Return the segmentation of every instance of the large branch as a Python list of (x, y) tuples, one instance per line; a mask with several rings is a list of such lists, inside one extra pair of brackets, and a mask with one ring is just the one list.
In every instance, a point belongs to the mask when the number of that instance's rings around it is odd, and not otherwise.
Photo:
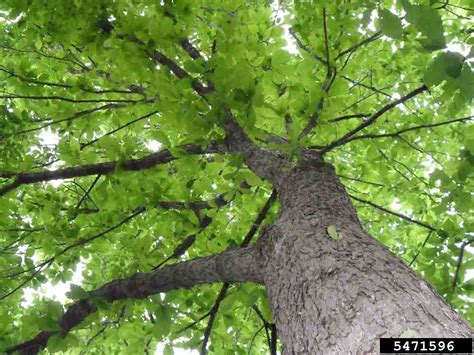
[(381, 108), (380, 110), (375, 113), (368, 119), (362, 123), (352, 130), (347, 133), (342, 137), (334, 141), (321, 150), (322, 155), (336, 147), (344, 144), (348, 142), (350, 138), (363, 129), (372, 124), (380, 117), (385, 113), (390, 110), (394, 108), (400, 104), (410, 99), (423, 92), (429, 89), (424, 85), (422, 85), (401, 98), (390, 103)]
[(34, 338), (8, 349), (7, 355), (17, 351), (21, 354), (36, 354), (47, 345), (48, 339), (55, 334), (60, 334), (64, 336), (73, 328), (79, 324), (88, 316), (96, 311), (97, 307), (92, 300), (98, 298), (103, 299), (108, 302), (127, 299), (142, 299), (158, 293), (179, 289), (188, 289), (198, 285), (219, 282), (263, 282), (257, 262), (258, 258), (257, 248), (249, 247), (233, 249), (205, 258), (196, 259), (164, 267), (149, 273), (139, 273), (127, 278), (113, 281), (89, 293), (88, 298), (79, 301), (70, 306), (58, 321), (59, 332), (42, 331)]
[(226, 117), (226, 121), (223, 126), (226, 132), (225, 142), (228, 153), (243, 154), (246, 165), (262, 179), (267, 179), (274, 183), (278, 183), (283, 177), (283, 172), (291, 168), (290, 163), (286, 157), (275, 151), (257, 146), (249, 137), (236, 121), (232, 113), (228, 107), (224, 107)]
[[(116, 161), (85, 165), (61, 169), (52, 171), (30, 172), (25, 172), (16, 174), (15, 179), (12, 183), (6, 185), (0, 188), (0, 196), (22, 185), (61, 179), (67, 179), (100, 174), (102, 175), (112, 173), (118, 169), (125, 171), (137, 171), (151, 168), (157, 165), (166, 163), (176, 159), (168, 149), (166, 149), (149, 155), (139, 159), (132, 159), (124, 161)], [(219, 151), (219, 145), (215, 143), (210, 143), (205, 149), (200, 145), (194, 144), (190, 144), (179, 147), (189, 154), (194, 154), (215, 153)]]
[[(104, 230), (89, 236), (77, 239), (74, 243), (70, 244), (59, 251), (54, 255), (29, 268), (7, 274), (2, 275), (1, 277), (11, 278), (17, 276), (30, 272), (32, 273), (24, 280), (11, 290), (0, 295), (0, 301), (10, 296), (22, 288), (50, 266), (59, 257), (73, 249), (84, 246), (97, 239), (103, 237), (127, 223), (131, 220), (149, 209), (145, 206), (139, 206), (130, 214), (112, 226)], [(213, 208), (210, 202), (212, 201), (217, 207), (221, 207), (225, 205), (230, 201), (225, 198), (226, 193), (218, 195), (215, 199), (207, 201), (189, 202), (158, 202), (154, 205), (167, 209), (182, 209), (189, 208), (194, 212), (200, 221), (201, 231), (211, 223), (212, 219), (206, 216), (202, 217), (199, 210)], [(181, 256), (187, 249), (186, 247), (183, 251), (184, 245), (180, 245), (171, 257), (162, 262), (159, 266), (163, 265), (167, 260)], [(246, 246), (247, 244), (240, 246)]]
[[(198, 94), (202, 97), (209, 93), (214, 91), (212, 84), (205, 86), (198, 80), (194, 78), (174, 61), (161, 52), (157, 50), (150, 51), (146, 50), (146, 52), (149, 57), (165, 67), (173, 73), (178, 79), (191, 78), (192, 82), (191, 86), (195, 91)], [(190, 41), (185, 38), (181, 39), (181, 46), (193, 59), (197, 59), (199, 54), (196, 48), (194, 48)], [(117, 36), (119, 38), (128, 40), (138, 45), (145, 46), (144, 42), (134, 35), (128, 34), (122, 34)], [(175, 17), (167, 12), (166, 16), (173, 18)]]
[(155, 49), (150, 55), (153, 59), (162, 65), (168, 68), (177, 78), (182, 79), (187, 78), (191, 78), (192, 80), (191, 86), (199, 95), (203, 96), (213, 91), (214, 90), (212, 86), (206, 86), (194, 78), (172, 60), (160, 52)]

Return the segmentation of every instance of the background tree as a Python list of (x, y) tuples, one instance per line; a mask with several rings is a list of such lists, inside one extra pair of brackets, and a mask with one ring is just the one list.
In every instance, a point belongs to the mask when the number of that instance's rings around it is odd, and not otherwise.
[[(0, 311), (0, 347), (8, 352), (35, 353), (43, 349), (73, 353), (153, 353), (157, 343), (164, 343), (167, 355), (175, 346), (217, 353), (276, 352), (278, 334), (285, 353), (346, 353), (350, 350), (376, 351), (379, 336), (470, 336), (471, 328), (442, 299), (450, 303), (465, 320), (473, 323), (472, 282), (465, 275), (473, 266), (472, 174), (474, 133), (470, 108), (474, 87), (469, 19), (474, 11), (472, 1), (333, 1), (329, 2), (207, 1), (32, 1), (4, 0), (2, 4), (1, 74), (0, 247), (1, 298)], [(31, 293), (48, 282), (69, 281), (79, 266), (82, 270), (82, 285), (71, 285), (67, 305)], [(407, 266), (433, 284), (439, 296)], [(25, 308), (23, 300), (33, 297), (33, 305)]]

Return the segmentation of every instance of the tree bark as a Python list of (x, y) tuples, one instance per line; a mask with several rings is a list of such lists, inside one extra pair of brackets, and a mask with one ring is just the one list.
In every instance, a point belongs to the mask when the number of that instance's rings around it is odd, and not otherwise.
[(92, 298), (100, 298), (108, 302), (127, 299), (142, 299), (158, 293), (178, 289), (187, 289), (201, 284), (219, 282), (243, 282), (248, 281), (261, 282), (262, 278), (256, 262), (257, 250), (252, 246), (229, 250), (209, 257), (191, 260), (164, 267), (148, 273), (139, 273), (125, 279), (116, 280), (88, 293), (88, 298), (83, 299), (71, 305), (58, 321), (59, 331), (41, 331), (34, 338), (5, 350), (7, 354), (17, 353), (21, 355), (27, 355), (38, 354), (40, 350), (46, 346), (50, 337), (56, 334), (64, 336), (74, 327), (81, 323), (86, 317), (97, 311), (97, 307)]
[[(303, 162), (277, 183), (276, 187), (281, 200), (280, 218), (268, 228), (265, 236), (260, 240), (263, 274), (279, 335), (283, 345), (283, 354), (341, 354), (378, 353), (379, 337), (400, 337), (404, 331), (414, 332), (417, 337), (471, 337), (471, 329), (436, 292), (384, 246), (364, 231), (348, 196), (330, 164), (311, 159)], [(335, 229), (340, 240), (331, 237)]]

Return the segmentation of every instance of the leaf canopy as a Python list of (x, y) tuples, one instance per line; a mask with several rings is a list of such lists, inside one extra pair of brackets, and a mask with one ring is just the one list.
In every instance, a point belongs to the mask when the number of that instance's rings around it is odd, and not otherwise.
[[(207, 256), (241, 244), (270, 195), (273, 187), (250, 171), (239, 154), (223, 154), (205, 147), (224, 138), (225, 107), (230, 108), (239, 124), (256, 143), (299, 159), (302, 149), (327, 149), (326, 160), (334, 164), (356, 207), (366, 229), (427, 279), (452, 306), (474, 325), (472, 270), (474, 266), (473, 239), (474, 129), (472, 125), (473, 73), (472, 29), (473, 1), (313, 1), (197, 0), (169, 1), (97, 0), (4, 0), (0, 6), (0, 101), (0, 191), (14, 182), (19, 173), (36, 173), (101, 164), (100, 169), (83, 168), (80, 175), (18, 184), (0, 197), (0, 298), (0, 350), (34, 336), (41, 330), (56, 331), (65, 300), (44, 295), (45, 285), (67, 284), (67, 303), (88, 297), (88, 292), (110, 281), (149, 271), (165, 259), (191, 234), (197, 237), (177, 260)], [(159, 342), (167, 355), (179, 348), (199, 349), (211, 309), (222, 285), (206, 285), (187, 290), (173, 291), (138, 300), (119, 301), (111, 304), (95, 298), (98, 310), (65, 337), (52, 336), (45, 353), (119, 353), (153, 352)], [(261, 317), (271, 323), (271, 314), (264, 288), (248, 283), (229, 286), (213, 325), (208, 350), (215, 354), (260, 353), (268, 345)], [(277, 217), (278, 203), (271, 205), (264, 224)]]

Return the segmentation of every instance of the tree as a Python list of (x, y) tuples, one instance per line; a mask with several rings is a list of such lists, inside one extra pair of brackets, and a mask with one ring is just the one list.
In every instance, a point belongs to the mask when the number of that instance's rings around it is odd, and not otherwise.
[[(175, 346), (216, 353), (277, 352), (277, 335), (284, 354), (377, 352), (379, 337), (471, 337), (474, 318), (472, 303), (473, 284), (465, 272), (473, 268), (472, 184), (474, 157), (474, 131), (470, 109), (474, 85), (469, 19), (474, 5), (459, 1), (362, 1), (310, 2), (226, 1), (31, 1), (5, 0), (2, 4), (2, 79), (0, 187), (1, 346), (7, 353), (35, 354), (46, 347), (48, 352), (151, 353), (160, 342), (168, 355)], [(31, 293), (45, 284), (70, 281), (77, 267), (83, 268), (81, 285), (71, 284), (66, 305)], [(27, 296), (33, 299), (33, 307), (21, 306)]]

